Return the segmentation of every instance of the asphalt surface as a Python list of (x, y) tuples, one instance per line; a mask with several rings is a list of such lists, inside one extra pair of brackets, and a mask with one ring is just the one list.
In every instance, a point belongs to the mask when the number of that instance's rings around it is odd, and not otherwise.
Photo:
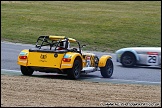
[[(100, 71), (92, 72), (94, 73), (83, 74), (80, 80), (84, 80), (96, 82), (104, 82), (121, 83), (142, 84), (146, 84), (161, 85), (161, 68), (157, 67), (146, 67), (142, 66), (131, 68), (122, 67), (122, 66), (120, 63), (116, 62), (116, 59), (115, 54), (103, 52), (99, 52), (91, 51), (100, 57), (103, 55), (111, 55), (112, 57), (113, 62), (114, 66), (114, 72), (111, 78), (102, 78)], [(18, 75), (22, 75), (20, 71), (19, 65), (17, 65), (17, 57), (21, 50), (35, 47), (34, 45), (26, 44), (14, 43), (6, 42), (2, 42), (1, 40), (1, 74)], [(65, 78), (66, 80), (66, 76), (62, 75), (55, 74), (51, 74), (36, 72), (34, 72), (33, 76), (37, 77), (41, 76), (42, 77), (50, 77), (50, 79), (52, 75), (52, 78)]]

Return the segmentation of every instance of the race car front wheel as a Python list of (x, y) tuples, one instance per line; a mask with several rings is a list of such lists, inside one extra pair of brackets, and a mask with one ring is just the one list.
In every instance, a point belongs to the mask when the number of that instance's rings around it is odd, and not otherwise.
[(100, 67), (101, 75), (105, 78), (110, 78), (111, 77), (113, 73), (113, 69), (114, 67), (113, 68), (113, 63), (111, 59), (109, 58), (106, 63), (105, 67)]
[(124, 53), (121, 57), (121, 64), (125, 67), (133, 67), (136, 63), (136, 59), (133, 53), (128, 52)]
[(81, 71), (81, 61), (79, 59), (75, 59), (74, 63), (72, 68), (67, 70), (68, 77), (71, 79), (78, 79), (80, 77)]
[(23, 75), (31, 76), (33, 74), (34, 70), (29, 67), (24, 66), (20, 66), (21, 71)]

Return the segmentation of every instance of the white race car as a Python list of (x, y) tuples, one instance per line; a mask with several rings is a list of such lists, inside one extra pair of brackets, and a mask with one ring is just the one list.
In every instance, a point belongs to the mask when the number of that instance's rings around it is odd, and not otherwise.
[(152, 66), (157, 66), (161, 67), (161, 47), (130, 47), (126, 48), (122, 48), (118, 50), (115, 52), (116, 56), (116, 61), (121, 63), (124, 67), (132, 67), (136, 65)]

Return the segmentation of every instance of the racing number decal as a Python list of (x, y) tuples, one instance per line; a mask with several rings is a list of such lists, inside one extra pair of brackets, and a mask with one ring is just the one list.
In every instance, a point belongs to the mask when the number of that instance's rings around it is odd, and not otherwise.
[(87, 61), (86, 67), (90, 67), (91, 63), (90, 59), (92, 58), (89, 56), (86, 57), (86, 63)]
[(158, 65), (158, 53), (156, 52), (148, 52), (147, 55), (148, 53), (147, 60), (147, 64), (150, 65)]
[(149, 55), (148, 58), (148, 63), (156, 63), (157, 56), (153, 55)]

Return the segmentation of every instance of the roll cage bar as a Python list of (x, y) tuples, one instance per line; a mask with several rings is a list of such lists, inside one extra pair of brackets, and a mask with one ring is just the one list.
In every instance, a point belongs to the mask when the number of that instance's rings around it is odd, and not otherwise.
[[(65, 50), (70, 51), (72, 51), (67, 49), (68, 47), (68, 42), (76, 42), (77, 43), (79, 47), (79, 51), (76, 52), (82, 53), (81, 52), (81, 48), (80, 43), (76, 40), (72, 38), (68, 38), (64, 36), (39, 36), (36, 43), (35, 47), (41, 49), (42, 46), (50, 46), (50, 51), (54, 45), (55, 46), (55, 50), (54, 48), (55, 51), (61, 41), (64, 41), (65, 43)], [(41, 42), (40, 46), (39, 44), (38, 46), (40, 40)]]

